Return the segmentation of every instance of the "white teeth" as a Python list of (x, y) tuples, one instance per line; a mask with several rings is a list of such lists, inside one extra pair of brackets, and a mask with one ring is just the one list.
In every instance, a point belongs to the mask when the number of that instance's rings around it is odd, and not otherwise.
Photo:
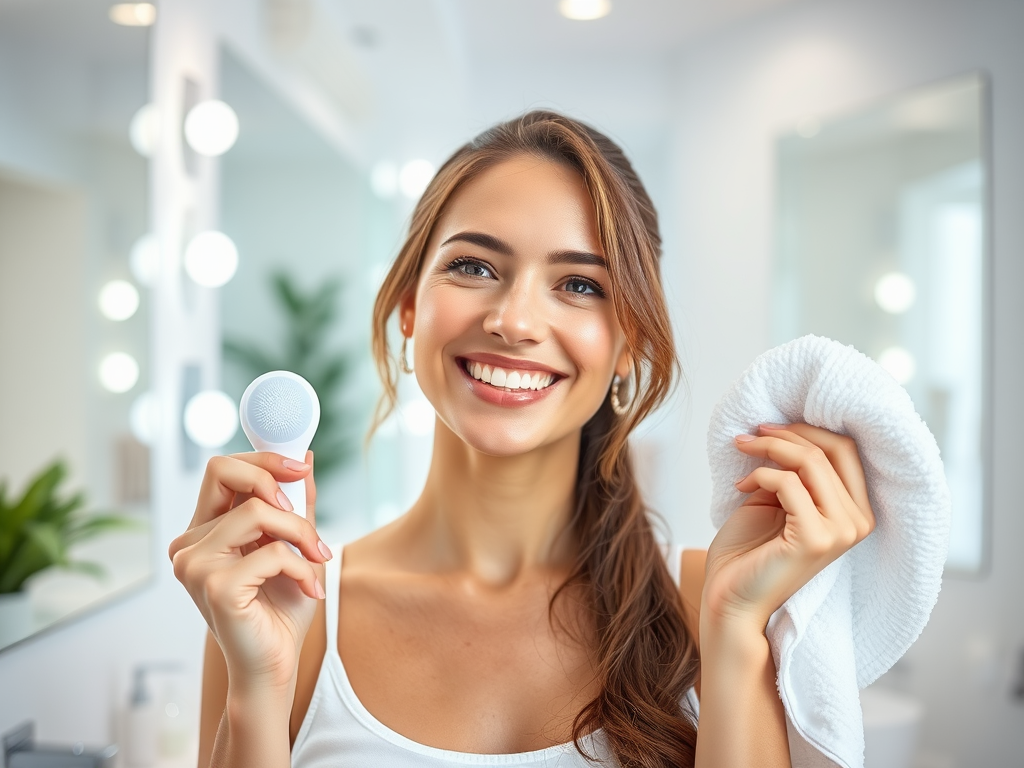
[(476, 379), (500, 388), (526, 390), (540, 390), (545, 388), (553, 382), (554, 374), (545, 374), (537, 372), (529, 373), (513, 370), (507, 370), (471, 361), (466, 367), (471, 376)]

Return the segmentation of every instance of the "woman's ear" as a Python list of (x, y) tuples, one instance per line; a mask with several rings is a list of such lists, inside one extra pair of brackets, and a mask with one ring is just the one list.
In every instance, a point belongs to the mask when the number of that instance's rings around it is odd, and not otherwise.
[(399, 303), (399, 325), (401, 333), (404, 337), (409, 338), (413, 335), (414, 322), (415, 318), (415, 291), (408, 291), (402, 298)]
[(628, 347), (624, 346), (620, 354), (615, 367), (615, 373), (619, 378), (624, 379), (628, 377), (633, 372), (633, 357)]

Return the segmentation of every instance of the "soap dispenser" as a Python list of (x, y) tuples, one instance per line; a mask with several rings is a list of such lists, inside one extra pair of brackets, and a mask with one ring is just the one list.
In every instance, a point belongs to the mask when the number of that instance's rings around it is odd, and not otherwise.
[(127, 768), (151, 768), (157, 763), (159, 714), (158, 705), (148, 687), (147, 673), (151, 667), (145, 665), (139, 665), (134, 668), (132, 689), (125, 721), (124, 750), (124, 760)]

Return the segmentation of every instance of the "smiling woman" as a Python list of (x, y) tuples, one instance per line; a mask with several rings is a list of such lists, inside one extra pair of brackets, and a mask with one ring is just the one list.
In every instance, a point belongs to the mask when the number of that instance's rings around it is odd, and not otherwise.
[[(822, 429), (774, 427), (736, 444), (743, 454), (779, 459), (781, 468), (744, 479), (752, 506), (725, 526), (708, 553), (675, 550), (666, 562), (635, 478), (627, 437), (666, 396), (677, 364), (658, 268), (660, 237), (652, 202), (620, 149), (596, 130), (556, 113), (533, 112), (493, 128), (456, 152), (431, 181), (414, 211), (408, 236), (382, 286), (374, 309), (373, 348), (384, 385), (377, 425), (395, 404), (399, 372), (413, 374), (437, 415), (431, 464), (423, 491), (404, 516), (332, 554), (317, 537), (312, 467), (266, 453), (219, 457), (209, 465), (192, 524), (169, 548), (174, 567), (211, 627), (205, 668), (201, 764), (316, 767), (336, 764), (430, 766), (459, 764), (581, 767), (592, 763), (628, 766), (788, 765), (785, 721), (765, 632), (768, 617), (806, 581), (869, 533), (873, 523), (855, 447), (833, 450), (834, 436)], [(277, 482), (307, 481), (307, 521), (282, 510)], [(390, 352), (388, 327), (395, 314), (403, 337), (414, 339), (414, 365)]]

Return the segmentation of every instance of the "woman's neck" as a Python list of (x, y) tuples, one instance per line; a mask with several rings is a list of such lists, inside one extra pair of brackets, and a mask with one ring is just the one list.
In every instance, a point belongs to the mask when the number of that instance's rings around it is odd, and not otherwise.
[(404, 520), (405, 532), (417, 543), (420, 557), (429, 568), (463, 571), (494, 587), (511, 583), (525, 571), (538, 568), (563, 570), (573, 565), (577, 544), (568, 526), (574, 509), (580, 440), (579, 432), (522, 456), (496, 457), (479, 453), (438, 421), (435, 433), (432, 461), (424, 491)]

